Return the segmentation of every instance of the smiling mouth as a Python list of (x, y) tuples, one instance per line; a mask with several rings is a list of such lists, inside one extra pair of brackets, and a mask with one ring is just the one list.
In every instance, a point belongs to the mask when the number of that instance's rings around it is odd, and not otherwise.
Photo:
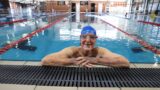
[(91, 44), (83, 44), (86, 45), (93, 45)]
[(85, 47), (90, 48), (92, 45), (93, 44), (84, 44)]
[(92, 45), (92, 43), (84, 43), (84, 45)]
[(84, 44), (83, 47), (84, 49), (89, 50), (92, 48), (92, 44)]

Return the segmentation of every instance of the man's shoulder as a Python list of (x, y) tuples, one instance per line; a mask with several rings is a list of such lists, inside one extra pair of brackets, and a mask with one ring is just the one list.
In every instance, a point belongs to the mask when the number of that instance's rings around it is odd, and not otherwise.
[(109, 52), (111, 51), (106, 48), (102, 47), (99, 47), (97, 48), (98, 52), (104, 53), (105, 52)]
[(73, 50), (71, 51), (75, 50), (73, 51), (78, 50), (79, 47), (75, 46), (71, 46), (64, 49), (65, 50)]
[(67, 55), (68, 56), (72, 55), (76, 52), (78, 51), (78, 47), (74, 46), (69, 46), (71, 47), (66, 47), (66, 48), (59, 52), (59, 54)]
[(71, 46), (66, 48), (70, 49), (78, 49), (80, 47), (74, 46)]
[(103, 47), (97, 47), (98, 50), (109, 50)]

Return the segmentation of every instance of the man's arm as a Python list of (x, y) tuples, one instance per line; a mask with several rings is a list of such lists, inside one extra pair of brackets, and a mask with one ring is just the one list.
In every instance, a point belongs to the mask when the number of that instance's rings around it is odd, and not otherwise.
[(104, 65), (110, 66), (113, 67), (127, 67), (127, 69), (130, 65), (128, 60), (124, 57), (120, 55), (113, 53), (110, 51), (104, 48), (99, 48), (99, 53), (103, 56), (101, 56), (97, 58), (95, 59), (97, 59), (97, 63)]
[(70, 47), (66, 48), (61, 51), (56, 53), (50, 54), (44, 57), (41, 62), (42, 65), (69, 65), (73, 64), (73, 60), (75, 60), (75, 58), (68, 58), (69, 56), (73, 54), (73, 49), (76, 47)]
[(113, 67), (124, 67), (129, 68), (130, 66), (129, 61), (125, 58), (122, 56), (118, 55), (114, 55), (114, 57), (112, 56), (113, 57), (108, 56), (106, 57), (107, 56), (101, 57), (96, 58), (97, 62), (98, 63), (102, 65), (105, 65)]
[(93, 64), (97, 64), (109, 66), (114, 67), (122, 67), (129, 68), (130, 65), (128, 60), (124, 57), (120, 55), (113, 53), (110, 51), (104, 48), (99, 48), (99, 53), (98, 51), (99, 56), (95, 57), (85, 57), (83, 58), (87, 61), (88, 59), (89, 63)]

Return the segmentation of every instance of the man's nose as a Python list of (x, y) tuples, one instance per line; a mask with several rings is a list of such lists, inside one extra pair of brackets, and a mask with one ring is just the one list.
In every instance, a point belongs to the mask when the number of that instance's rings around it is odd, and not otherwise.
[(90, 41), (91, 40), (90, 36), (87, 36), (86, 39), (86, 41)]

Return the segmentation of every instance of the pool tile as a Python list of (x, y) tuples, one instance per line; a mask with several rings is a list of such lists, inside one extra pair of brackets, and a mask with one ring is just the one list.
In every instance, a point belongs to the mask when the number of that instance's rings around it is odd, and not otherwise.
[(41, 66), (41, 62), (33, 62), (29, 61), (24, 64), (25, 65), (30, 65), (33, 66), (31, 65), (36, 66)]
[(138, 68), (160, 68), (160, 65), (158, 63), (156, 67), (154, 64), (133, 64)]
[(133, 64), (130, 64), (130, 68), (135, 68), (137, 67)]
[(0, 61), (0, 65), (24, 65), (25, 63), (25, 61)]
[(9, 84), (0, 84), (0, 90), (35, 90), (33, 89), (37, 86), (33, 85), (23, 85)]
[(77, 87), (62, 87), (50, 86), (36, 86), (35, 90), (77, 90)]
[(121, 90), (160, 90), (160, 88), (121, 88)]
[(104, 87), (100, 88), (102, 87), (78, 87), (78, 90), (120, 90), (120, 88), (116, 88)]
[(93, 65), (93, 67), (100, 68), (98, 67), (103, 68), (110, 68), (110, 67), (102, 65)]

